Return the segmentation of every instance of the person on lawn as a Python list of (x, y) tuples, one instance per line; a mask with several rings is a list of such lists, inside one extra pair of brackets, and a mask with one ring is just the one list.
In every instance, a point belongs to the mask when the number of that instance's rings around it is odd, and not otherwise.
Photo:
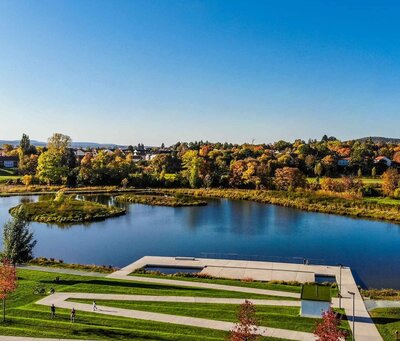
[(50, 308), (51, 312), (51, 319), (54, 319), (55, 317), (56, 312), (56, 308), (54, 304), (52, 304)]
[(97, 311), (97, 306), (95, 301), (93, 301), (93, 311)]
[(76, 312), (74, 308), (74, 306), (71, 311), (70, 318), (72, 323), (76, 322), (75, 321)]

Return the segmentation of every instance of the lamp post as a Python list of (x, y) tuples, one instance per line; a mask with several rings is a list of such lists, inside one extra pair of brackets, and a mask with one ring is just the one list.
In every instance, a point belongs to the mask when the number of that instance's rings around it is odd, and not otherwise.
[(341, 297), (342, 299), (341, 291), (342, 287), (341, 289), (342, 277), (342, 270), (343, 266), (342, 264), (338, 264), (339, 268), (339, 309), (341, 309), (342, 308), (341, 303)]
[(355, 292), (348, 291), (348, 293), (352, 296), (353, 300), (352, 319), (352, 341), (354, 341), (355, 329)]

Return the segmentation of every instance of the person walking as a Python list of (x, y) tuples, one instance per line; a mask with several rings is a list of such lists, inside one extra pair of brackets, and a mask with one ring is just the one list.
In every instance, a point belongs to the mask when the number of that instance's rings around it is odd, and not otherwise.
[(97, 311), (97, 306), (95, 301), (93, 301), (93, 311)]
[(76, 322), (75, 321), (76, 312), (74, 308), (74, 306), (71, 311), (70, 318), (72, 323)]
[(51, 312), (51, 319), (54, 319), (55, 318), (56, 308), (54, 304), (52, 304), (50, 308)]

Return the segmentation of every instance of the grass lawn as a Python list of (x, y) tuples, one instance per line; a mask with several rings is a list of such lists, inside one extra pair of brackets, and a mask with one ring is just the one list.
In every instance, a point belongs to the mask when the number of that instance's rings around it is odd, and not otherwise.
[(398, 199), (394, 199), (387, 197), (381, 197), (377, 198), (374, 197), (370, 198), (364, 198), (363, 200), (367, 202), (375, 203), (380, 204), (396, 205), (400, 205), (400, 200)]
[[(18, 287), (16, 292), (11, 295), (7, 301), (7, 323), (1, 324), (0, 334), (7, 335), (40, 337), (95, 339), (124, 340), (211, 340), (225, 340), (226, 332), (163, 323), (108, 316), (91, 313), (77, 312), (77, 321), (74, 325), (69, 322), (69, 311), (58, 309), (56, 320), (49, 320), (49, 307), (34, 304), (44, 296), (34, 294), (34, 289), (39, 285), (44, 287), (48, 290), (52, 287), (58, 292), (81, 292), (153, 295), (169, 295), (215, 297), (258, 298), (268, 298), (268, 296), (254, 295), (224, 291), (164, 285), (79, 276), (18, 269)], [(53, 281), (58, 275), (62, 281), (57, 285)]]
[[(134, 272), (130, 274), (131, 276), (146, 277), (177, 280), (195, 282), (209, 283), (225, 285), (245, 287), (261, 289), (281, 291), (299, 293), (301, 292), (301, 285), (289, 285), (277, 283), (264, 282), (258, 281), (244, 281), (232, 279), (216, 278), (187, 277), (186, 276), (172, 275), (167, 275), (146, 273)], [(286, 300), (287, 298), (283, 298)]]
[(8, 181), (9, 180), (15, 180), (21, 178), (21, 176), (15, 175), (15, 169), (0, 168), (0, 183), (4, 183)]
[(389, 341), (396, 340), (395, 333), (398, 330), (400, 334), (400, 308), (378, 308), (371, 311), (370, 314), (379, 331), (381, 335), (385, 341)]
[[(192, 303), (151, 302), (128, 301), (96, 300), (97, 304), (112, 307), (145, 311), (202, 318), (232, 322), (236, 320), (238, 305), (226, 304)], [(277, 328), (302, 331), (307, 332), (313, 332), (316, 323), (319, 319), (299, 317), (299, 307), (258, 306), (256, 306), (257, 316), (260, 326), (265, 326), (273, 328)], [(94, 300), (80, 299), (70, 299), (69, 301), (91, 304)]]
[[(379, 177), (375, 178), (367, 177), (363, 177), (359, 179), (365, 184), (380, 184), (382, 183), (382, 179)], [(307, 182), (310, 183), (315, 183), (317, 178), (315, 177), (307, 177)], [(340, 178), (332, 178), (335, 179), (340, 180)]]

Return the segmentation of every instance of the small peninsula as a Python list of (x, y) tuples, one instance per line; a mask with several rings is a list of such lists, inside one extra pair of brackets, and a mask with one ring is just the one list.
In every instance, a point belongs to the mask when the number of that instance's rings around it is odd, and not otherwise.
[(208, 205), (206, 201), (191, 197), (187, 196), (177, 195), (163, 195), (159, 194), (154, 195), (144, 194), (125, 194), (116, 197), (116, 200), (122, 202), (136, 203), (141, 204), (159, 206), (179, 207), (198, 206), (203, 206)]
[(56, 223), (63, 224), (96, 221), (125, 214), (127, 210), (116, 207), (112, 207), (94, 202), (74, 199), (70, 197), (66, 197), (57, 195), (55, 200), (49, 200), (19, 204), (9, 210), (10, 214), (14, 216), (21, 215), (28, 221), (32, 221), (48, 223)]

